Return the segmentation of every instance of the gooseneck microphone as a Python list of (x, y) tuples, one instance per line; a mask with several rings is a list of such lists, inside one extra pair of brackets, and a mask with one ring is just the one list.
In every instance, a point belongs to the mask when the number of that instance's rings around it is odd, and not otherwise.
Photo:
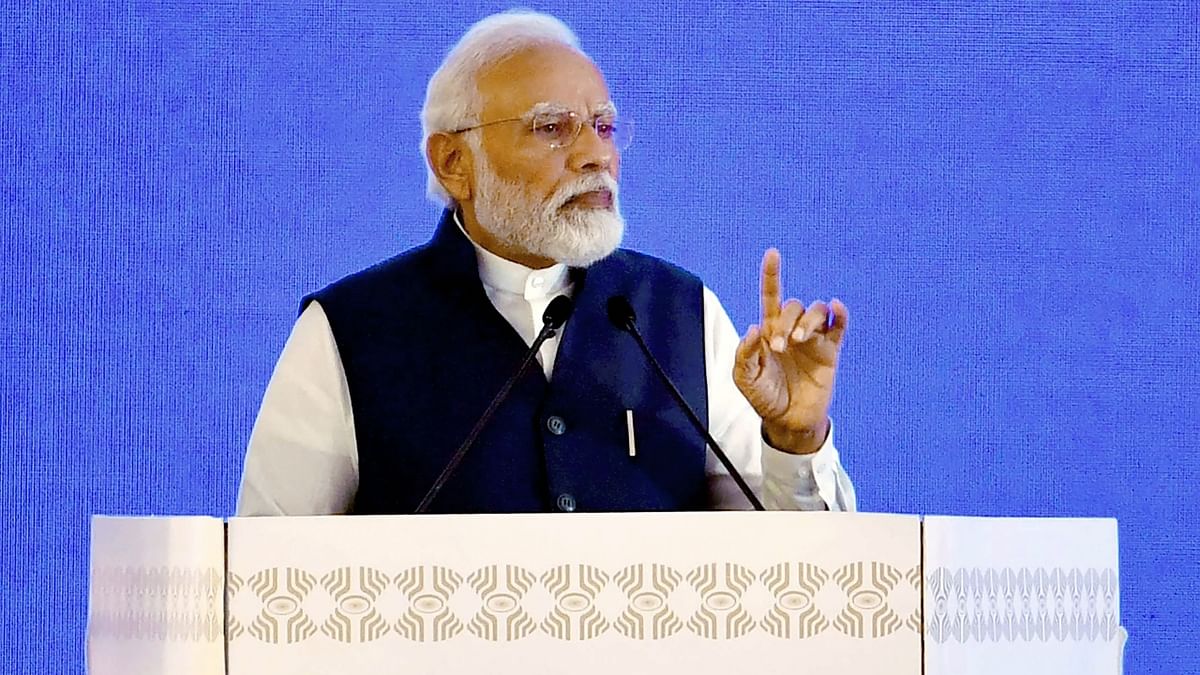
[(573, 302), (568, 296), (559, 295), (551, 301), (542, 316), (543, 327), (530, 346), (517, 370), (505, 383), (493, 399), (422, 499), (415, 512), (417, 514), (426, 513), (434, 500), (461, 463), (465, 456), (500, 405), (508, 396), (512, 388), (534, 360), (543, 343), (555, 335), (573, 311)]
[(619, 329), (631, 334), (662, 382), (667, 388), (694, 428), (705, 440), (715, 455), (728, 471), (742, 492), (757, 511), (765, 510), (764, 506), (748, 485), (691, 407), (650, 350), (636, 325), (636, 315), (628, 300), (622, 296), (612, 296), (607, 303), (607, 311), (610, 321)]

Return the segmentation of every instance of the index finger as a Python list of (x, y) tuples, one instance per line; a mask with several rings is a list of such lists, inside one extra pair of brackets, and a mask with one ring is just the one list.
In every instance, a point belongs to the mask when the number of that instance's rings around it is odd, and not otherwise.
[(779, 250), (770, 247), (765, 253), (762, 261), (761, 290), (763, 327), (771, 325), (771, 321), (779, 315), (781, 310), (780, 257)]

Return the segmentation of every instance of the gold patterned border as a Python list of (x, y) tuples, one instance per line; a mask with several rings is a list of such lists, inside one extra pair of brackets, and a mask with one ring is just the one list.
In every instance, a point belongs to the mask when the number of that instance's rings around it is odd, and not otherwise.
[(496, 564), (468, 571), (427, 565), (397, 570), (347, 566), (323, 572), (290, 567), (265, 568), (243, 576), (231, 574), (228, 582), (229, 638), (286, 646), (317, 639), (353, 644), (389, 638), (419, 643), (442, 642), (469, 636), (491, 642), (514, 642), (536, 634), (564, 641), (586, 641), (610, 634), (637, 641), (659, 640), (686, 633), (710, 640), (735, 640), (756, 632), (787, 640), (806, 640), (829, 632), (865, 640), (883, 638), (900, 633), (921, 634), (919, 567), (904, 570), (879, 561), (854, 562), (831, 570), (806, 562), (788, 561), (755, 570), (729, 562), (715, 562), (684, 569), (646, 562), (610, 571), (586, 564), (565, 564), (543, 570)]

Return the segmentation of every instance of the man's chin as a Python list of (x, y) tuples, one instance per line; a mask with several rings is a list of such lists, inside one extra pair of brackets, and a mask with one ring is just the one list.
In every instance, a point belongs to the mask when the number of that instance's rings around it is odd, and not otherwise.
[(572, 267), (587, 267), (609, 256), (620, 246), (623, 236), (623, 223), (619, 220), (614, 224), (610, 224), (608, 229), (599, 234), (587, 237), (586, 240), (579, 240), (569, 243), (559, 242), (550, 248), (554, 249), (548, 257)]

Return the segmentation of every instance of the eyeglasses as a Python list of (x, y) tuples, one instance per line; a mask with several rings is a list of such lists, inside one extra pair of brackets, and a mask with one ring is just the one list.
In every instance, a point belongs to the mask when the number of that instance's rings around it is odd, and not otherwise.
[[(578, 137), (586, 121), (573, 111), (561, 111), (559, 112), (545, 112), (498, 120), (461, 128), (448, 132), (455, 134), (503, 123), (516, 122), (523, 122), (534, 139), (545, 144), (553, 150), (571, 146)], [(587, 120), (586, 124), (592, 128), (601, 140), (612, 143), (618, 151), (623, 151), (628, 147), (632, 139), (633, 124), (630, 120), (618, 117), (614, 114), (601, 114)]]

